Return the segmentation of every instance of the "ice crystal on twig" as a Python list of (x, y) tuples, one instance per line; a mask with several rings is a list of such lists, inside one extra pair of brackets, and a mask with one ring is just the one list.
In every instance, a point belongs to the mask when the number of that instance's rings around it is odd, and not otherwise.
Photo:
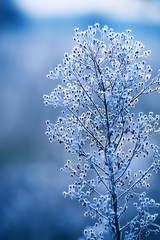
[[(121, 240), (140, 239), (142, 233), (145, 233), (147, 237), (151, 232), (158, 233), (160, 228), (155, 222), (157, 214), (152, 212), (151, 209), (160, 207), (153, 199), (146, 197), (146, 189), (149, 188), (149, 180), (152, 173), (156, 173), (160, 167), (160, 148), (154, 144), (149, 142), (152, 135), (159, 131), (158, 123), (160, 117), (151, 113), (145, 114), (141, 111), (137, 117), (134, 112), (135, 105), (143, 94), (149, 94), (160, 91), (160, 73), (154, 78), (151, 77), (152, 68), (143, 61), (151, 52), (144, 50), (144, 46), (140, 41), (135, 41), (130, 30), (120, 33), (115, 33), (112, 29), (105, 26), (101, 29), (97, 23), (95, 26), (89, 26), (87, 30), (82, 32), (76, 27), (74, 40), (76, 44), (71, 54), (65, 53), (63, 63), (63, 65), (59, 64), (54, 71), (50, 71), (48, 78), (59, 80), (59, 85), (52, 91), (50, 95), (44, 95), (44, 100), (46, 105), (51, 105), (62, 109), (62, 114), (54, 125), (51, 121), (46, 121), (47, 129), (46, 133), (52, 143), (53, 139), (64, 144), (65, 149), (68, 153), (77, 154), (77, 161), (71, 162), (69, 159), (62, 170), (69, 172), (71, 177), (74, 179), (73, 184), (68, 186), (68, 191), (63, 192), (64, 198), (68, 195), (73, 199), (75, 199), (86, 208), (84, 215), (95, 219), (95, 225), (91, 228), (84, 229), (84, 238), (89, 240), (98, 239), (103, 239), (106, 232), (110, 232), (113, 239)], [(138, 173), (131, 171), (131, 165), (137, 157), (141, 161), (145, 158), (149, 158), (153, 159), (149, 167), (139, 171)], [(135, 216), (124, 224), (123, 215), (127, 212), (129, 204), (132, 204), (135, 211)]]

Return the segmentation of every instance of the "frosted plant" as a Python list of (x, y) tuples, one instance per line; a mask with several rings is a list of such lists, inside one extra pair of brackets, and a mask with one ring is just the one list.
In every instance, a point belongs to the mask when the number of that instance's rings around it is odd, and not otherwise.
[[(160, 230), (159, 226), (155, 221), (158, 214), (153, 212), (153, 208), (158, 208), (160, 204), (155, 202), (153, 199), (146, 196), (146, 189), (150, 186), (149, 181), (151, 174), (156, 173), (160, 167), (160, 149), (156, 144), (148, 142), (154, 134), (159, 131), (158, 124), (160, 116), (152, 113), (146, 114), (140, 112), (137, 117), (134, 109), (136, 104), (143, 94), (150, 94), (160, 90), (160, 72), (155, 78), (151, 78), (152, 68), (146, 64), (144, 60), (150, 53), (150, 51), (145, 51), (144, 46), (141, 42), (135, 41), (129, 30), (121, 33), (115, 33), (112, 29), (105, 26), (101, 29), (97, 23), (94, 27), (89, 26), (87, 30), (82, 32), (76, 27), (74, 40), (76, 44), (71, 54), (65, 53), (63, 63), (63, 65), (59, 64), (54, 71), (50, 71), (48, 78), (60, 81), (60, 84), (48, 95), (44, 96), (45, 105), (51, 105), (55, 108), (62, 108), (62, 114), (54, 125), (50, 121), (46, 121), (47, 127), (47, 135), (50, 141), (56, 140), (60, 143), (64, 144), (65, 150), (75, 156), (75, 162), (68, 160), (64, 166), (63, 171), (67, 171), (74, 180), (73, 184), (68, 186), (68, 191), (63, 193), (64, 197), (68, 195), (73, 199), (77, 199), (85, 208), (84, 216), (89, 216), (95, 220), (95, 226), (84, 229), (84, 239), (105, 239), (106, 233), (110, 233), (112, 239), (117, 240), (141, 239), (142, 234), (146, 236), (153, 232), (157, 234)], [(137, 172), (133, 166), (137, 164), (137, 157), (139, 162), (143, 162), (144, 169)], [(133, 207), (134, 216), (126, 220), (127, 212)]]

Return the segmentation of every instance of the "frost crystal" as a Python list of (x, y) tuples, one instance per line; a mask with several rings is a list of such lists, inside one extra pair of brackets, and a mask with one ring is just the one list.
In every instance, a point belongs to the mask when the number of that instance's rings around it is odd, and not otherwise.
[[(151, 78), (152, 66), (148, 66), (144, 60), (151, 52), (144, 50), (144, 46), (140, 41), (135, 41), (130, 30), (120, 33), (115, 33), (112, 29), (105, 26), (101, 29), (97, 23), (95, 26), (89, 26), (87, 30), (82, 32), (76, 27), (74, 40), (76, 44), (71, 54), (65, 53), (63, 63), (63, 65), (59, 64), (54, 71), (50, 71), (48, 78), (59, 80), (60, 84), (48, 95), (44, 95), (44, 101), (46, 105), (51, 105), (62, 109), (62, 116), (58, 118), (57, 122), (53, 125), (50, 121), (46, 121), (47, 127), (46, 133), (52, 143), (53, 139), (64, 144), (65, 150), (77, 156), (77, 161), (71, 162), (69, 159), (62, 170), (70, 173), (74, 180), (73, 184), (68, 186), (68, 191), (63, 193), (64, 197), (68, 195), (73, 199), (77, 199), (85, 208), (84, 216), (89, 216), (95, 220), (95, 225), (91, 228), (84, 229), (84, 238), (89, 240), (98, 239), (104, 239), (105, 233), (110, 233), (111, 237), (118, 240), (140, 239), (143, 232), (147, 237), (151, 232), (158, 233), (160, 228), (155, 222), (158, 215), (151, 210), (154, 208), (159, 208), (159, 204), (152, 199), (146, 197), (146, 189), (149, 188), (149, 180), (152, 173), (157, 173), (160, 167), (160, 148), (154, 144), (149, 142), (154, 133), (159, 132), (158, 124), (160, 116), (152, 113), (145, 114), (141, 111), (137, 117), (134, 112), (134, 108), (142, 94), (148, 94), (160, 91), (160, 72), (155, 78)], [(144, 164), (144, 169), (136, 173), (132, 167), (137, 160), (145, 162), (147, 158), (153, 159), (149, 167), (146, 167), (149, 163)], [(133, 207), (135, 215), (133, 218), (126, 222), (124, 216), (128, 210), (128, 206)]]

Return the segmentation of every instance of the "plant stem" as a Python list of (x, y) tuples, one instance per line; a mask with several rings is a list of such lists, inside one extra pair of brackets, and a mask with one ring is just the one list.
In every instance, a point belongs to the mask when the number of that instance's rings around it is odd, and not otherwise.
[[(117, 203), (117, 196), (115, 188), (115, 184), (113, 171), (113, 167), (112, 160), (109, 161), (109, 166), (111, 182), (111, 193), (113, 202), (114, 218), (116, 233), (116, 240), (121, 240), (121, 236), (120, 232), (119, 221), (117, 213), (118, 204)], [(105, 158), (107, 163), (107, 155), (106, 157), (107, 150), (107, 146), (110, 145), (111, 141), (110, 140), (110, 134), (108, 114), (108, 108), (106, 100), (105, 89), (103, 81), (102, 80), (102, 85), (104, 100), (104, 105), (106, 117), (107, 130), (107, 134), (106, 139), (107, 139), (105, 149)], [(94, 63), (96, 70), (96, 65), (99, 73), (100, 75), (101, 73), (101, 72), (98, 65), (96, 61)], [(96, 76), (98, 77), (97, 70), (96, 72)]]

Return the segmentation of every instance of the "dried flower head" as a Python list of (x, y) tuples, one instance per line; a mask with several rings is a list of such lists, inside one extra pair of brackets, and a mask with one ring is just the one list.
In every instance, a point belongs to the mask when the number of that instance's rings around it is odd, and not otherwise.
[[(147, 237), (152, 232), (157, 233), (160, 229), (159, 225), (154, 222), (158, 215), (149, 210), (160, 206), (152, 199), (146, 197), (146, 189), (149, 188), (149, 180), (152, 173), (156, 173), (160, 167), (160, 148), (154, 144), (149, 143), (151, 136), (158, 131), (159, 115), (155, 115), (151, 112), (147, 115), (141, 112), (135, 117), (134, 108), (141, 95), (156, 92), (160, 90), (160, 73), (155, 78), (151, 78), (152, 67), (146, 65), (144, 60), (151, 52), (144, 50), (144, 46), (140, 41), (135, 41), (130, 30), (120, 33), (115, 33), (112, 29), (105, 26), (101, 29), (96, 22), (95, 27), (89, 26), (87, 30), (82, 32), (76, 27), (74, 40), (76, 44), (71, 54), (65, 53), (63, 63), (63, 65), (58, 65), (53, 72), (51, 70), (48, 76), (51, 79), (58, 79), (61, 83), (48, 95), (44, 95), (44, 99), (45, 105), (51, 105), (62, 109), (62, 116), (58, 118), (57, 122), (53, 125), (50, 121), (46, 121), (47, 127), (47, 135), (50, 141), (57, 141), (64, 144), (65, 150), (70, 153), (77, 155), (77, 161), (72, 162), (68, 160), (64, 166), (63, 170), (69, 172), (74, 179), (73, 184), (68, 186), (68, 191), (63, 193), (65, 197), (68, 195), (73, 199), (77, 199), (86, 209), (84, 215), (95, 219), (95, 225), (91, 228), (84, 229), (84, 239), (103, 239), (104, 235), (109, 232), (113, 239), (121, 240), (138, 239), (144, 231)], [(149, 167), (139, 171), (138, 173), (131, 171), (131, 164), (135, 162), (137, 157), (140, 161), (149, 156), (153, 159)], [(124, 224), (123, 216), (128, 210), (128, 205), (132, 203), (135, 210), (135, 216)]]

